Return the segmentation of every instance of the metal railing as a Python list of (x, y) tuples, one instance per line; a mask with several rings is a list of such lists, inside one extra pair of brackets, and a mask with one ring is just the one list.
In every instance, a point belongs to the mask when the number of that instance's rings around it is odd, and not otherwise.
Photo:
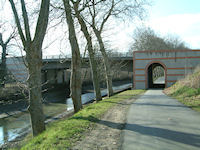
[(44, 58), (42, 59), (62, 59), (71, 58), (73, 56), (69, 55), (47, 55), (42, 57)]
[[(49, 59), (71, 59), (72, 57), (72, 55), (70, 54), (66, 55), (44, 55), (43, 58), (44, 60)], [(128, 53), (116, 53), (115, 55), (115, 53), (109, 56), (110, 57), (131, 57), (133, 56)], [(89, 58), (89, 56), (87, 55), (85, 56), (81, 55), (81, 58)], [(103, 56), (99, 54), (96, 55), (97, 58), (101, 58)], [(1, 57), (0, 59), (0, 64), (1, 62)]]
[[(72, 58), (72, 55), (70, 54), (68, 55), (49, 55), (43, 56), (43, 59), (67, 59)], [(113, 54), (110, 56), (108, 57), (131, 57), (133, 56), (128, 53), (116, 53), (118, 54)], [(89, 56), (87, 55), (85, 56), (81, 55), (81, 58), (89, 58)], [(102, 55), (98, 55), (97, 53), (96, 57), (98, 58), (102, 57)]]

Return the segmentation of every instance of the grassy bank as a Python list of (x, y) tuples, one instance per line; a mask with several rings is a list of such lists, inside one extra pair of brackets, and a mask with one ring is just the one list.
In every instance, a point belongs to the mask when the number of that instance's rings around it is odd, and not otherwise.
[(195, 110), (200, 112), (200, 68), (197, 68), (194, 72), (194, 73), (179, 81), (171, 87), (166, 89), (165, 88), (165, 93), (175, 98), (185, 105)]
[(22, 149), (28, 149), (26, 150), (35, 149), (66, 149), (71, 147), (75, 141), (77, 141), (81, 137), (83, 132), (88, 131), (92, 128), (93, 128), (95, 124), (103, 114), (117, 103), (126, 99), (128, 99), (140, 94), (144, 92), (144, 90), (129, 90), (115, 95), (109, 98), (107, 98), (98, 103), (91, 104), (87, 106), (82, 110), (71, 117), (70, 118), (61, 120), (53, 123), (48, 126), (46, 131), (40, 135), (36, 137), (25, 143)]

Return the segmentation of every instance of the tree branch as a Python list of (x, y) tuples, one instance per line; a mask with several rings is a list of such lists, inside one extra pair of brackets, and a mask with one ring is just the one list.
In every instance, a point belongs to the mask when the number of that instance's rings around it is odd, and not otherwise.
[(104, 25), (108, 19), (112, 14), (112, 12), (115, 6), (115, 4), (114, 0), (112, 0), (112, 3), (111, 7), (108, 12), (106, 16), (103, 20), (101, 24), (99, 32), (101, 33), (103, 29)]
[(0, 45), (3, 46), (4, 44), (2, 37), (2, 33), (0, 33)]
[(14, 0), (9, 0), (9, 1), (11, 5), (14, 16), (18, 30), (20, 37), (22, 41), (24, 48), (26, 45), (26, 40), (22, 30), (18, 15), (17, 11), (16, 10), (15, 5), (13, 1)]
[(16, 33), (15, 29), (10, 35), (8, 39), (7, 39), (5, 43), (6, 47), (7, 45), (10, 41), (12, 39), (16, 36), (15, 31)]
[(50, 3), (50, 6), (55, 9), (62, 10), (66, 10), (64, 8), (60, 6), (56, 6)]
[(41, 46), (44, 39), (45, 34), (48, 23), (49, 9), (50, 4), (50, 0), (42, 0), (41, 6), (38, 19), (37, 23), (36, 30), (35, 34), (34, 39), (33, 41), (37, 41), (36, 43), (38, 42), (40, 46)]
[(24, 0), (21, 0), (21, 7), (23, 16), (25, 29), (26, 37), (27, 42), (29, 42), (30, 44), (31, 40), (31, 36), (30, 31), (29, 22), (28, 18), (25, 4)]

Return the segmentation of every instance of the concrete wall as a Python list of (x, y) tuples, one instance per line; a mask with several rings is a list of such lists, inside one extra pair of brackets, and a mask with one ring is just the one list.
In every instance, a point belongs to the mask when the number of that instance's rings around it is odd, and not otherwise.
[(7, 68), (9, 73), (10, 74), (14, 77), (13, 78), (21, 82), (26, 82), (28, 77), (28, 71), (24, 63), (24, 61), (22, 57), (8, 57), (6, 61)]
[(42, 71), (42, 82), (45, 84), (61, 84), (68, 83), (70, 79), (70, 70), (67, 69), (63, 70), (59, 69), (57, 70), (50, 69), (48, 70)]
[(165, 79), (166, 87), (168, 87), (175, 83), (178, 80), (186, 76), (187, 74), (192, 73), (196, 66), (200, 64), (200, 50), (167, 50), (165, 51), (138, 51), (134, 52), (133, 63), (133, 75), (134, 83), (133, 87), (136, 89), (147, 89), (148, 87), (148, 76), (147, 72), (148, 66), (154, 63), (158, 63), (162, 65), (164, 67), (166, 75)]
[[(28, 71), (25, 65), (24, 61), (22, 57), (8, 57), (6, 61), (6, 64), (8, 69), (9, 75), (10, 73), (13, 77), (15, 79), (20, 82), (26, 82), (28, 78)], [(51, 69), (43, 70), (42, 73), (42, 82), (45, 83), (55, 84), (68, 83), (69, 81), (70, 75), (70, 71), (66, 69), (58, 69), (54, 68), (56, 69)]]

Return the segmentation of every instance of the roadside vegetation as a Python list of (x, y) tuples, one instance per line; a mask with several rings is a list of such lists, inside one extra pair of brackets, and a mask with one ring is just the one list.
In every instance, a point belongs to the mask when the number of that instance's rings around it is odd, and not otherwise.
[(28, 93), (27, 88), (24, 84), (16, 83), (8, 83), (10, 84), (5, 84), (4, 87), (0, 87), (0, 104), (8, 104), (13, 103), (18, 101), (23, 100), (27, 97)]
[(200, 112), (200, 67), (197, 67), (194, 72), (193, 74), (189, 75), (172, 86), (166, 89), (165, 88), (165, 93), (177, 99), (182, 103), (187, 106), (195, 110)]
[(95, 127), (95, 122), (98, 122), (102, 115), (107, 112), (110, 108), (116, 105), (117, 103), (126, 99), (133, 98), (133, 97), (143, 93), (145, 91), (143, 90), (129, 90), (115, 95), (109, 98), (105, 98), (105, 99), (97, 103), (95, 101), (94, 103), (87, 106), (83, 109), (69, 118), (58, 121), (51, 124), (47, 126), (47, 130), (38, 136), (34, 137), (33, 139), (24, 141), (21, 145), (25, 145), (20, 149), (26, 150), (27, 148), (28, 150), (33, 149), (64, 149), (69, 148), (74, 145), (72, 144), (74, 143), (80, 139), (84, 132), (88, 131)]

